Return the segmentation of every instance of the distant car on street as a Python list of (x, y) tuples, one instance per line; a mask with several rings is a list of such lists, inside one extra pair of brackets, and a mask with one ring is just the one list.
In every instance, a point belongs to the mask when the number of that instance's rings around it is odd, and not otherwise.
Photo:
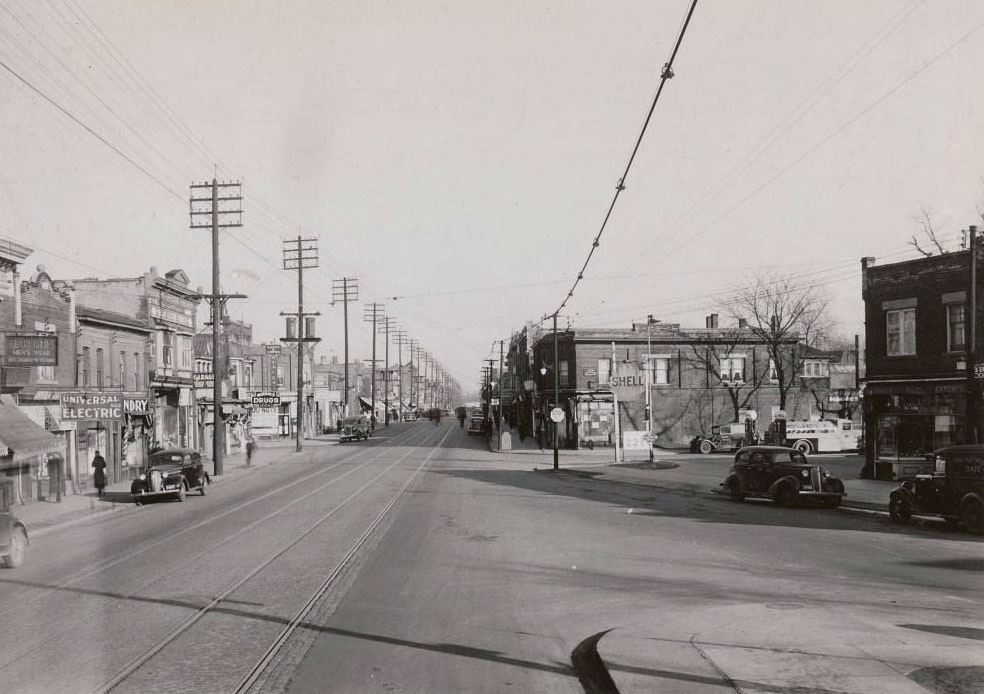
[(12, 510), (14, 501), (13, 484), (0, 484), (0, 555), (8, 568), (18, 568), (24, 563), (26, 556), (26, 550), (29, 543), (26, 525), (15, 516)]
[(815, 502), (834, 507), (839, 506), (845, 493), (844, 486), (840, 479), (829, 474), (821, 465), (809, 462), (804, 454), (796, 449), (776, 446), (750, 446), (742, 448), (736, 453), (732, 470), (721, 485), (733, 500), (741, 501), (748, 497), (770, 498), (782, 506), (793, 506), (803, 502)]
[(137, 505), (156, 498), (172, 498), (178, 501), (183, 501), (187, 492), (198, 491), (203, 497), (210, 482), (210, 477), (205, 469), (199, 451), (187, 448), (170, 448), (157, 451), (150, 455), (144, 471), (131, 484), (131, 497)]
[(368, 440), (371, 435), (371, 423), (368, 417), (364, 415), (347, 417), (340, 420), (338, 428), (338, 436), (340, 442), (363, 439)]
[(473, 416), (470, 420), (467, 432), (468, 432), (468, 435), (481, 435), (483, 432), (483, 418), (479, 416)]
[(913, 515), (924, 515), (937, 516), (952, 525), (962, 524), (967, 531), (976, 534), (984, 534), (984, 445), (958, 445), (937, 450), (934, 455), (934, 469), (932, 474), (918, 474), (912, 479), (906, 480), (890, 494), (889, 509), (891, 518), (897, 523), (908, 523)]

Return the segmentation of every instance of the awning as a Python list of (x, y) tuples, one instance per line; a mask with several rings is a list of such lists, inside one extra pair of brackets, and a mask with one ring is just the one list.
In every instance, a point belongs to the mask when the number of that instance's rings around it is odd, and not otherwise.
[(65, 443), (63, 439), (50, 433), (33, 421), (19, 409), (10, 396), (0, 396), (0, 451), (8, 448), (14, 462), (18, 462), (42, 453), (57, 452), (64, 454)]
[(363, 408), (367, 410), (372, 410), (372, 401), (361, 396), (360, 396), (359, 400)]

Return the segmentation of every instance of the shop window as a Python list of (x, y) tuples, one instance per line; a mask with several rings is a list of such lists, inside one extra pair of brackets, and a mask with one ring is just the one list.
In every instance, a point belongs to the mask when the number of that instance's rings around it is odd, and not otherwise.
[(892, 310), (886, 312), (887, 341), (886, 352), (887, 356), (910, 356), (916, 354), (916, 309), (911, 307), (906, 309)]
[(947, 333), (947, 351), (963, 351), (966, 347), (966, 323), (965, 304), (959, 303), (946, 305)]

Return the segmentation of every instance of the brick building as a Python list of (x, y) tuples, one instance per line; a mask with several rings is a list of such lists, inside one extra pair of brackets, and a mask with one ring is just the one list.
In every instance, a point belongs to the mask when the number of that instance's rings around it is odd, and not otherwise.
[[(862, 259), (862, 293), (865, 309), (867, 379), (864, 387), (865, 453), (865, 475), (885, 478), (909, 475), (926, 469), (925, 455), (944, 445), (969, 442), (968, 405), (981, 413), (979, 381), (969, 390), (967, 348), (970, 322), (969, 301), (969, 250), (877, 266), (874, 258)], [(982, 297), (981, 276), (977, 279), (977, 296)], [(980, 325), (980, 306), (978, 302), (976, 325)]]
[[(566, 415), (561, 431), (561, 445), (570, 447), (612, 445), (615, 431), (613, 395), (609, 385), (613, 375), (635, 378), (641, 386), (619, 399), (621, 432), (646, 431), (646, 380), (650, 396), (654, 434), (658, 435), (658, 446), (683, 447), (696, 433), (709, 433), (714, 425), (739, 421), (739, 415), (753, 409), (759, 418), (757, 428), (762, 433), (779, 409), (779, 383), (765, 343), (745, 326), (719, 327), (717, 314), (710, 315), (703, 329), (685, 329), (676, 324), (655, 322), (636, 324), (630, 329), (579, 329), (558, 332), (556, 373), (560, 382), (559, 403)], [(809, 374), (799, 372), (797, 386), (788, 395), (786, 410), (788, 419), (807, 419), (821, 415), (816, 393), (826, 403), (830, 380), (829, 366), (813, 371), (813, 361), (826, 364), (834, 358), (833, 353), (815, 353), (806, 361), (794, 336), (783, 342), (789, 364), (811, 365)], [(532, 339), (528, 367), (518, 366), (518, 378), (529, 372), (534, 382), (533, 409), (542, 419), (554, 403), (554, 348), (552, 332), (544, 331)]]

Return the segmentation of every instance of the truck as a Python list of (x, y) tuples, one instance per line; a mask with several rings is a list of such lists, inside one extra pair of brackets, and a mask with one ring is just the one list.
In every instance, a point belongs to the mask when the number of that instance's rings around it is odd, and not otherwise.
[(857, 451), (860, 445), (861, 431), (851, 419), (829, 418), (820, 420), (786, 420), (785, 440), (779, 441), (777, 422), (773, 422), (766, 437), (766, 441), (794, 448), (805, 454), (831, 452)]

